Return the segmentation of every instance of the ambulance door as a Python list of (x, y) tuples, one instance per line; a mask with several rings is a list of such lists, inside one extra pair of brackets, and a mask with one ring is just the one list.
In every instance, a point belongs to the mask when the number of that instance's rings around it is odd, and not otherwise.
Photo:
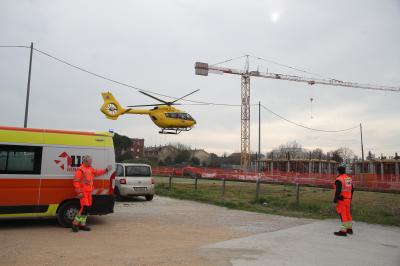
[(42, 177), (40, 195), (40, 203), (50, 205), (55, 204), (59, 204), (65, 200), (75, 198), (76, 194), (73, 187), (72, 180), (75, 173), (79, 166), (81, 165), (84, 155), (90, 154), (91, 149), (86, 147), (54, 145), (49, 145), (44, 147), (43, 162), (44, 164)]
[(42, 152), (43, 148), (39, 146), (19, 145), (0, 144), (0, 214), (34, 213), (42, 212), (41, 208), (38, 204), (39, 198), (40, 179), (42, 159)]

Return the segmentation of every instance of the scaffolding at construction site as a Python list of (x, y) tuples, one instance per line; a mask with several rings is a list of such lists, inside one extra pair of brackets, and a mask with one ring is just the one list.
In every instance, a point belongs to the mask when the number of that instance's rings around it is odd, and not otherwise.
[[(193, 178), (231, 180), (259, 182), (286, 184), (299, 184), (331, 188), (337, 175), (337, 170), (338, 162), (329, 160), (310, 159), (312, 160), (296, 159), (291, 160), (285, 159), (264, 159), (260, 161), (262, 171), (234, 169), (210, 167), (194, 167), (190, 166), (184, 167), (153, 167), (153, 174), (157, 176), (170, 176), (183, 177), (185, 176)], [(356, 188), (360, 189), (382, 191), (400, 191), (400, 176), (399, 172), (400, 160), (378, 160), (374, 161), (367, 161), (365, 165), (369, 167), (363, 172), (359, 170), (363, 162), (358, 162), (351, 165), (348, 171), (352, 177)]]

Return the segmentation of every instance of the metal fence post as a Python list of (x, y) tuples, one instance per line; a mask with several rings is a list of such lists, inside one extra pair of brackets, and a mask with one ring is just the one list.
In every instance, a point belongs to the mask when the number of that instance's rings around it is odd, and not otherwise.
[(296, 205), (299, 205), (300, 201), (300, 186), (297, 182), (296, 184)]
[(173, 189), (172, 188), (172, 175), (170, 175), (169, 178), (169, 190)]
[(199, 178), (195, 177), (195, 189), (197, 192), (198, 179)]
[(226, 195), (225, 194), (225, 189), (226, 183), (225, 179), (223, 179), (222, 186), (222, 196)]
[(260, 188), (260, 178), (257, 178), (256, 181), (256, 198), (257, 202), (259, 200)]

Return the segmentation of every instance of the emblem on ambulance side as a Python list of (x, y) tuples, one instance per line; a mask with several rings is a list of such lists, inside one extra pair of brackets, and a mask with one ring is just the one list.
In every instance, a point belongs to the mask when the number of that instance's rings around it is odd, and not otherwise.
[(81, 164), (84, 156), (80, 155), (70, 155), (66, 152), (62, 152), (58, 157), (59, 158), (53, 161), (64, 171), (71, 172), (76, 170)]
[(65, 152), (63, 152), (57, 157), (61, 158), (58, 160), (54, 160), (54, 161), (63, 171), (64, 169), (65, 171), (66, 167), (71, 166), (72, 162), (72, 158)]

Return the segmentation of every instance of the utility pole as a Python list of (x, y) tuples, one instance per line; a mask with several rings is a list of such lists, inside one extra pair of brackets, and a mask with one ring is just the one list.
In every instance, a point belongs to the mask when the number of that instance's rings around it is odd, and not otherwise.
[(361, 185), (364, 185), (364, 179), (363, 175), (364, 169), (364, 151), (363, 136), (362, 125), (360, 122), (360, 129), (361, 145), (362, 161), (360, 175), (361, 179), (360, 182), (361, 180)]
[(31, 72), (32, 63), (33, 47), (33, 42), (31, 42), (30, 51), (29, 71), (28, 74), (27, 92), (26, 99), (25, 113), (24, 122), (24, 128), (27, 128), (28, 118), (29, 101), (30, 91)]
[(259, 119), (258, 124), (259, 122), (258, 133), (258, 153), (257, 160), (258, 158), (257, 170), (259, 173), (260, 169), (261, 152), (261, 104), (259, 100), (258, 109), (259, 115), (258, 117)]

